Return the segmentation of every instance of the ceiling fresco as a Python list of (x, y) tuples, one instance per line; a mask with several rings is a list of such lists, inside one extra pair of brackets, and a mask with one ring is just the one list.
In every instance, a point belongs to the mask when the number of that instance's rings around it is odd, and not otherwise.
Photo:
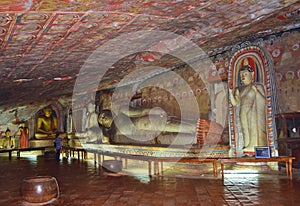
[[(300, 1), (292, 0), (268, 0), (264, 1), (254, 0), (190, 0), (186, 1), (180, 0), (157, 1), (143, 0), (135, 1), (127, 0), (119, 1), (105, 0), (101, 1), (87, 0), (5, 0), (0, 2), (0, 77), (1, 81), (0, 92), (0, 107), (5, 109), (26, 104), (30, 104), (64, 96), (68, 97), (72, 95), (74, 84), (84, 63), (97, 48), (121, 35), (142, 30), (153, 30), (170, 32), (186, 37), (203, 49), (210, 56), (226, 51), (229, 46), (245, 41), (249, 41), (277, 33), (299, 28), (299, 17)], [(122, 72), (127, 73), (138, 67), (132, 68), (130, 61), (139, 61), (142, 65), (159, 59), (162, 65), (167, 66), (174, 63), (158, 55), (145, 52), (118, 63), (118, 67), (108, 74), (101, 89), (108, 88), (122, 79)]]

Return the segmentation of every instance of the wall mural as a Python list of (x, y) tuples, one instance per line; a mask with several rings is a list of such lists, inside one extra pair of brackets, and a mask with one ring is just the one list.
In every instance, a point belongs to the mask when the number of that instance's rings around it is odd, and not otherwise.
[(209, 77), (209, 81), (213, 81), (220, 76), (224, 81), (227, 81), (228, 71), (229, 62), (234, 53), (245, 46), (250, 44), (253, 45), (258, 46), (270, 53), (271, 59), (274, 65), (274, 69), (276, 73), (276, 86), (277, 94), (276, 98), (278, 102), (276, 113), (282, 113), (295, 112), (300, 111), (300, 94), (299, 96), (300, 88), (299, 84), (300, 74), (300, 59), (298, 58), (300, 53), (300, 35), (299, 30), (295, 30), (290, 32), (285, 32), (281, 34), (273, 35), (267, 37), (263, 39), (259, 37), (252, 42), (245, 42), (241, 44), (235, 45), (232, 46), (229, 52), (224, 52), (220, 54), (212, 56), (214, 64), (210, 67)]
[(300, 111), (300, 68), (296, 71), (290, 70), (282, 72), (276, 72), (276, 82), (277, 92), (278, 102), (279, 112), (282, 113)]
[[(131, 100), (131, 106), (136, 107), (149, 108), (157, 106), (161, 106), (172, 117), (179, 117), (180, 113), (178, 106), (174, 97), (168, 91), (174, 89), (176, 97), (185, 99), (188, 104), (189, 98), (195, 96), (199, 105), (199, 109), (203, 118), (198, 120), (197, 118), (192, 116), (193, 111), (190, 111), (191, 115), (189, 119), (194, 121), (198, 121), (197, 126), (196, 143), (203, 144), (208, 143), (215, 136), (205, 133), (208, 124), (216, 124), (216, 131), (218, 131), (219, 125), (218, 118), (227, 118), (225, 113), (223, 116), (213, 116), (221, 113), (213, 110), (221, 109), (217, 105), (224, 107), (228, 103), (230, 108), (229, 121), (224, 125), (220, 125), (231, 135), (222, 133), (218, 135), (218, 139), (221, 134), (219, 145), (230, 145), (234, 155), (252, 154), (251, 150), (246, 151), (243, 148), (244, 141), (242, 137), (241, 125), (236, 124), (239, 115), (234, 111), (236, 108), (232, 106), (231, 102), (227, 102), (227, 92), (218, 89), (219, 85), (225, 83), (230, 88), (241, 87), (242, 81), (241, 81), (239, 68), (248, 65), (253, 69), (253, 81), (263, 85), (265, 98), (265, 110), (266, 114), (265, 125), (267, 136), (267, 141), (258, 144), (271, 146), (272, 152), (276, 151), (275, 136), (273, 117), (274, 113), (285, 111), (295, 111), (299, 110), (299, 95), (291, 95), (299, 92), (299, 85), (300, 73), (298, 68), (299, 60), (292, 62), (286, 60), (286, 55), (296, 55), (299, 49), (297, 46), (300, 42), (295, 42), (287, 44), (288, 41), (292, 42), (290, 37), (296, 37), (299, 31), (292, 33), (287, 33), (275, 37), (271, 36), (267, 39), (257, 39), (250, 44), (249, 42), (233, 46), (231, 52), (223, 53), (212, 57), (214, 62), (209, 69), (209, 73), (206, 77), (208, 81), (213, 82), (220, 76), (224, 83), (218, 82), (214, 85), (212, 90), (208, 91), (200, 77), (200, 74), (190, 72), (187, 68), (182, 68), (177, 71), (193, 90), (193, 92), (188, 92), (181, 89), (180, 81), (176, 78), (171, 81), (157, 81), (162, 83), (156, 87), (142, 88)], [(99, 106), (104, 110), (111, 110), (112, 90), (101, 91), (101, 95), (95, 100), (96, 104), (96, 111)], [(271, 99), (274, 93), (272, 86), (273, 76), (271, 66), (273, 61), (276, 73), (276, 82), (278, 97), (279, 111), (270, 107), (275, 100)], [(84, 102), (78, 110), (73, 111), (72, 115), (87, 116), (87, 110), (86, 105)], [(121, 93), (119, 97), (115, 97), (122, 103), (122, 98), (130, 98), (133, 94), (125, 93)], [(79, 126), (84, 133), (85, 118), (81, 118), (82, 122), (72, 123)], [(229, 151), (223, 147), (222, 153), (226, 153)], [(122, 140), (122, 144), (133, 144)], [(166, 142), (172, 142), (172, 140), (166, 140)], [(284, 46), (284, 44), (294, 46)], [(154, 144), (159, 143), (155, 140)], [(97, 104), (101, 101), (101, 105)]]
[[(184, 99), (183, 104), (189, 104), (189, 98), (196, 98), (198, 102), (202, 102), (199, 106), (200, 113), (203, 118), (207, 118), (209, 111), (209, 95), (200, 76), (187, 67), (175, 71), (182, 78), (176, 77), (171, 80), (165, 81), (164, 75), (159, 75), (155, 76), (156, 82), (158, 82), (156, 86), (146, 87), (140, 89), (135, 95), (129, 92), (125, 88), (124, 92), (118, 92), (114, 99), (115, 103), (120, 106), (120, 110), (116, 115), (115, 119), (119, 119), (119, 130), (123, 130), (122, 132), (115, 132), (113, 136), (110, 140), (111, 143), (132, 144), (141, 144), (164, 145), (175, 144), (179, 145), (192, 144), (196, 144), (196, 127), (192, 128), (190, 122), (194, 122), (195, 124), (199, 117), (192, 111), (186, 112), (190, 114), (186, 119), (182, 120), (180, 108), (175, 98)], [(111, 118), (111, 106), (112, 96), (115, 90), (111, 90), (106, 92), (99, 92), (99, 102), (95, 104), (100, 105), (100, 113), (99, 118), (103, 113), (103, 118)], [(130, 98), (130, 111), (126, 112), (127, 117), (131, 117), (134, 113), (133, 121), (138, 131), (134, 128), (130, 129), (127, 125), (124, 130), (122, 129), (126, 121), (122, 120), (127, 118), (120, 118), (125, 115), (122, 111), (122, 105)], [(155, 107), (160, 107), (166, 112), (166, 116), (162, 115), (158, 110), (157, 116), (153, 114), (152, 115), (158, 125), (150, 125), (148, 121), (147, 111)], [(166, 127), (162, 132), (158, 132), (155, 138), (149, 136), (147, 131), (151, 131), (153, 132), (160, 127), (160, 121), (164, 121), (164, 118), (167, 118)], [(179, 125), (181, 120), (183, 121), (184, 127), (185, 128), (181, 135), (182, 138), (176, 138), (179, 130), (178, 124)], [(186, 91), (183, 85), (182, 81), (188, 82), (190, 88), (193, 88), (192, 92)], [(135, 130), (135, 135), (131, 132)], [(203, 99), (203, 101), (198, 101), (199, 99)], [(127, 137), (136, 136), (132, 138)], [(107, 111), (102, 113), (101, 111)], [(130, 131), (130, 134), (126, 134)], [(171, 90), (173, 94), (170, 93)]]
[[(295, 55), (298, 51), (298, 42), (288, 43), (294, 46), (284, 47), (285, 43), (298, 35), (298, 30), (291, 33), (287, 33), (276, 36), (270, 36), (265, 39), (257, 39), (251, 43), (250, 56), (245, 55), (248, 51), (245, 47), (249, 46), (251, 42), (246, 42), (232, 47), (230, 52), (220, 54), (212, 57), (214, 64), (212, 64), (206, 77), (208, 81), (213, 82), (220, 76), (224, 83), (231, 87), (241, 86), (241, 81), (238, 70), (232, 71), (232, 66), (239, 67), (249, 65), (254, 69), (254, 80), (264, 85), (266, 100), (266, 114), (268, 118), (266, 119), (267, 145), (271, 146), (273, 153), (276, 145), (274, 140), (276, 135), (274, 130), (273, 113), (283, 112), (280, 102), (284, 96), (279, 94), (284, 90), (280, 88), (285, 88), (286, 98), (290, 99), (295, 98), (294, 101), (285, 102), (286, 106), (294, 102), (295, 107), (288, 107), (293, 110), (298, 110), (296, 100), (299, 95), (290, 95), (291, 91), (298, 92), (296, 80), (299, 80), (299, 75), (295, 69), (299, 62), (296, 58), (294, 62), (285, 62), (286, 53)], [(172, 116), (176, 117), (179, 113), (176, 104), (175, 98), (167, 92), (171, 87), (176, 91), (175, 95), (188, 101), (188, 98), (195, 95), (199, 104), (199, 109), (202, 115), (207, 121), (220, 122), (216, 119), (227, 119), (226, 114), (215, 117), (221, 112), (216, 112), (218, 105), (226, 106), (227, 92), (217, 89), (221, 83), (216, 83), (212, 91), (207, 91), (198, 74), (189, 73), (186, 69), (182, 68), (179, 74), (184, 74), (183, 78), (187, 81), (192, 88), (194, 88), (192, 93), (184, 91), (180, 89), (180, 83), (175, 79), (169, 82), (162, 82), (158, 87), (144, 88), (131, 100), (131, 106), (149, 108), (155, 106), (161, 106)], [(235, 133), (234, 135), (236, 125), (232, 122), (237, 118), (233, 116), (233, 108), (230, 104), (231, 113), (230, 114), (230, 126), (229, 131), (231, 136), (227, 141), (223, 134), (222, 139), (225, 139), (221, 144), (230, 142), (234, 155), (243, 153), (242, 145), (242, 141), (238, 142)], [(272, 87), (273, 78), (269, 66), (273, 61), (276, 73), (277, 85), (276, 83), (279, 96), (278, 101), (280, 110), (270, 109), (272, 101), (276, 107), (276, 96)], [(102, 106), (106, 109), (110, 109), (111, 95), (109, 93), (102, 93)], [(197, 139), (198, 143), (204, 144), (202, 134), (198, 130)], [(199, 120), (197, 128), (205, 127), (205, 123)], [(227, 121), (226, 124), (221, 126), (226, 129), (229, 124)], [(287, 79), (289, 79), (286, 84), (280, 84)], [(124, 93), (122, 96), (128, 96), (133, 95)], [(234, 64), (231, 58), (236, 58)], [(278, 51), (282, 54), (278, 56)], [(287, 64), (287, 68), (282, 66)], [(122, 97), (119, 97), (121, 102)], [(196, 119), (191, 116), (191, 119)], [(271, 96), (275, 96), (275, 99)]]
[[(299, 111), (300, 107), (300, 90), (300, 71), (299, 67), (300, 61), (298, 57), (299, 51), (299, 32), (295, 31), (290, 33), (286, 33), (276, 36), (271, 36), (266, 39), (257, 39), (253, 42), (251, 47), (243, 47), (247, 44), (242, 44), (233, 46), (231, 52), (223, 53), (212, 57), (214, 64), (208, 69), (210, 70), (207, 78), (210, 82), (214, 82), (219, 75), (222, 79), (230, 88), (241, 87), (241, 80), (239, 76), (239, 68), (248, 65), (254, 70), (254, 82), (258, 82), (264, 85), (266, 100), (266, 114), (268, 118), (266, 119), (267, 145), (271, 146), (273, 152), (275, 148), (273, 125), (273, 112), (271, 105), (272, 87), (271, 89), (272, 75), (270, 69), (271, 62), (274, 62), (276, 74), (276, 83), (279, 108), (279, 112), (295, 111)], [(179, 117), (180, 113), (174, 97), (167, 92), (171, 89), (176, 90), (175, 95), (180, 98), (185, 99), (188, 105), (189, 98), (195, 96), (199, 104), (199, 108), (202, 118), (208, 121), (199, 120), (198, 124), (198, 128), (205, 128), (207, 123), (215, 122), (219, 123), (213, 115), (214, 104), (211, 100), (218, 102), (219, 105), (225, 105), (223, 100), (228, 98), (226, 93), (218, 90), (217, 86), (214, 86), (214, 91), (208, 91), (200, 77), (200, 74), (191, 72), (186, 68), (181, 68), (178, 72), (194, 91), (188, 92), (182, 89), (178, 78), (168, 82), (160, 81), (162, 83), (156, 87), (143, 88), (131, 101), (131, 107), (137, 107), (150, 108), (154, 106), (162, 106), (168, 113), (172, 117)], [(236, 122), (238, 116), (235, 116), (234, 107), (230, 105), (230, 138), (227, 142), (225, 137), (218, 143), (225, 145), (230, 141), (234, 156), (235, 155), (242, 153), (242, 141), (238, 141), (240, 134), (236, 133), (237, 127)], [(86, 119), (88, 115), (88, 111), (84, 102), (80, 108), (75, 108), (71, 115), (80, 117), (81, 122), (72, 122), (71, 124), (76, 125), (76, 131), (85, 131)], [(101, 102), (102, 109), (106, 110), (110, 109), (111, 97), (111, 92), (103, 93), (97, 101)], [(205, 144), (205, 142), (199, 131), (195, 139), (198, 143)], [(198, 121), (193, 115), (193, 111), (190, 111), (191, 115), (188, 120)], [(59, 118), (63, 118), (62, 108), (57, 110)], [(272, 56), (271, 60), (266, 57), (267, 52)], [(61, 119), (62, 124), (58, 127), (63, 131), (63, 123)], [(35, 125), (29, 124), (31, 130)], [(121, 95), (129, 96), (133, 94), (124, 94)], [(228, 125), (221, 125), (225, 128)], [(145, 57), (149, 57), (148, 53)], [(69, 131), (73, 131), (72, 127)], [(227, 150), (222, 151), (227, 153)], [(295, 58), (288, 58), (290, 56)]]
[[(164, 147), (172, 145), (194, 145), (198, 147), (219, 144), (224, 151), (228, 151), (228, 135), (223, 138), (224, 125), (221, 125), (214, 120), (209, 120), (211, 111), (210, 88), (205, 82), (208, 69), (204, 68), (197, 72), (192, 69), (182, 62), (177, 62), (171, 72), (178, 74), (171, 78), (165, 78), (166, 73), (151, 75), (148, 79), (155, 78), (155, 84), (137, 89), (134, 84), (134, 90), (124, 86), (117, 89), (127, 88), (122, 91), (117, 93), (114, 88), (105, 90), (99, 90), (94, 98), (89, 96), (78, 101), (84, 101), (77, 104), (78, 108), (73, 108), (72, 113), (76, 130), (75, 137), (72, 141), (72, 144), (77, 145), (79, 141), (85, 144), (95, 144), (132, 145), (148, 145)], [(102, 137), (94, 135), (90, 139), (89, 128), (83, 128), (89, 116), (88, 106), (91, 101), (95, 103), (94, 109), (98, 115), (98, 123), (101, 129), (101, 133)], [(140, 62), (139, 58), (133, 58), (129, 56), (132, 61), (132, 66), (139, 68), (145, 67), (150, 68), (151, 62)], [(197, 106), (200, 112), (200, 117), (189, 105), (192, 99), (197, 100)], [(178, 100), (182, 100), (183, 107), (187, 109), (187, 115), (182, 118)], [(138, 57), (154, 57), (156, 53), (145, 52), (134, 56)], [(163, 114), (159, 109), (158, 113), (153, 114), (154, 110), (150, 108), (161, 107), (165, 112)], [(128, 101), (130, 106), (129, 111), (124, 111), (122, 106), (126, 106)], [(148, 113), (150, 110), (153, 124), (149, 124)], [(135, 128), (128, 124), (128, 118), (132, 121)], [(112, 102), (120, 107), (116, 109), (112, 108)], [(165, 121), (166, 128), (160, 128), (163, 122)], [(110, 75), (110, 69), (103, 78), (104, 82), (106, 75)], [(183, 126), (180, 131), (178, 126), (181, 122)], [(118, 68), (118, 62), (112, 68)], [(188, 83), (188, 88), (183, 85)], [(176, 138), (180, 132), (180, 138)], [(210, 127), (214, 132), (209, 131)], [(155, 137), (148, 134), (155, 134)], [(98, 85), (102, 85), (101, 81)], [(166, 62), (161, 61), (162, 64)]]

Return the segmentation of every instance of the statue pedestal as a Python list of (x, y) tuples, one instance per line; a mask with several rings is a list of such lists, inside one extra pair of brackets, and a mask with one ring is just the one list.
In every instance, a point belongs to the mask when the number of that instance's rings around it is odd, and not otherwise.
[[(52, 137), (38, 138), (35, 137), (35, 139), (30, 139), (29, 142), (29, 146), (30, 148), (35, 147), (53, 147), (54, 145), (55, 137), (51, 138)], [(63, 145), (68, 144), (68, 137), (67, 133), (60, 132), (59, 138), (63, 138)]]
[(82, 144), (85, 143), (86, 143), (86, 138), (82, 137), (80, 137), (72, 136), (68, 142), (68, 145), (71, 147), (75, 147), (73, 148), (78, 147), (82, 147)]
[(39, 139), (40, 140), (33, 139), (31, 140), (29, 140), (29, 146), (30, 148), (39, 147), (49, 147), (54, 146), (54, 139), (47, 139), (43, 140)]

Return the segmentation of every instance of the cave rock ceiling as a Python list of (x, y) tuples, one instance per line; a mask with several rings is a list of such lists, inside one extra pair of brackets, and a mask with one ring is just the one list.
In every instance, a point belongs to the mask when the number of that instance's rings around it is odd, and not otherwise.
[[(127, 0), (118, 1), (106, 0), (99, 1), (89, 0), (12, 0), (0, 2), (0, 76), (1, 80), (0, 93), (0, 104), (3, 111), (14, 107), (59, 97), (71, 97), (76, 80), (80, 75), (80, 71), (93, 52), (106, 43), (126, 34), (141, 31), (162, 31), (182, 36), (196, 44), (210, 56), (226, 50), (228, 46), (285, 31), (299, 28), (299, 14), (300, 2), (293, 0), (266, 0), (262, 1), (256, 0), (177, 0), (157, 1), (141, 0), (137, 1)], [(124, 60), (120, 60), (104, 78), (105, 84), (99, 87), (105, 89), (120, 81), (124, 75), (141, 66), (135, 62), (153, 62), (157, 60), (165, 61), (160, 64), (167, 68), (171, 62), (166, 58), (162, 58), (162, 54), (144, 53), (138, 55), (134, 54), (130, 55)], [(164, 40), (156, 45), (148, 45), (154, 47), (169, 41), (167, 36)], [(112, 53), (119, 48), (105, 48)], [(121, 45), (126, 45), (127, 39), (125, 38)], [(110, 60), (109, 56), (106, 60)]]

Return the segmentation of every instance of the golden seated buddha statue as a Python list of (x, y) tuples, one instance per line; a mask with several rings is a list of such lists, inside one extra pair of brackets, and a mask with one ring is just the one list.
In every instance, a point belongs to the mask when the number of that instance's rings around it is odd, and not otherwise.
[(42, 110), (42, 114), (37, 118), (37, 124), (35, 136), (36, 139), (55, 138), (55, 135), (58, 130), (58, 122), (56, 117), (53, 113), (53, 111), (51, 107), (46, 107)]

